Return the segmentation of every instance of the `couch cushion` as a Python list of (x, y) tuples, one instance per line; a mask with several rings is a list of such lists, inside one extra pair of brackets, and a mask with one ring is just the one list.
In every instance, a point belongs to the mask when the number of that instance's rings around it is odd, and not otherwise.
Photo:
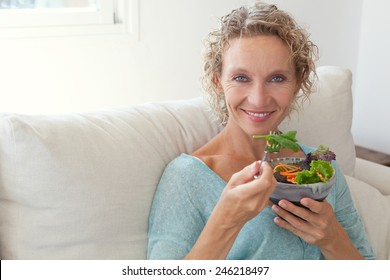
[(351, 194), (355, 205), (362, 219), (372, 246), (376, 254), (377, 259), (390, 259), (390, 195), (384, 195), (375, 188), (364, 182), (349, 176), (345, 176), (350, 187)]
[(162, 171), (167, 163), (182, 152), (191, 152), (207, 141), (217, 133), (216, 126), (212, 126), (204, 110), (202, 100), (177, 101), (158, 104), (145, 104), (127, 108), (87, 114), (73, 114), (58, 116), (28, 116), (17, 114), (2, 116), (0, 123), (0, 181), (0, 259), (142, 259), (146, 258), (147, 228), (149, 210), (154, 192)]
[(303, 111), (293, 113), (290, 120), (287, 119), (280, 127), (282, 131), (293, 130), (298, 130), (297, 138), (303, 143), (315, 147), (321, 144), (325, 144), (333, 150), (341, 167), (345, 174), (353, 175), (356, 155), (353, 138), (351, 133), (352, 117), (352, 75), (349, 70), (333, 66), (323, 66), (317, 68), (318, 80), (317, 90), (311, 95), (310, 100), (304, 104)]

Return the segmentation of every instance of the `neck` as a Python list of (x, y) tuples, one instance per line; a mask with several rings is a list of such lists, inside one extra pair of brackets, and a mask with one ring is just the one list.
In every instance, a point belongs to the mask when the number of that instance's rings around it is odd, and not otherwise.
[(239, 129), (234, 129), (228, 126), (227, 125), (220, 134), (220, 145), (219, 149), (221, 154), (233, 155), (237, 155), (241, 156), (245, 155), (254, 159), (258, 159), (262, 157), (266, 143), (264, 139), (253, 139), (252, 135), (246, 134), (243, 130)]

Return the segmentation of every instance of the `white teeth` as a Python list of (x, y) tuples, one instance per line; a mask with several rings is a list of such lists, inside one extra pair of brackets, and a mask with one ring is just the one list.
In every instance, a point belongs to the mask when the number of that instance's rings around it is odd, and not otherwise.
[(264, 117), (270, 115), (270, 113), (257, 113), (249, 112), (247, 111), (248, 114), (255, 117)]

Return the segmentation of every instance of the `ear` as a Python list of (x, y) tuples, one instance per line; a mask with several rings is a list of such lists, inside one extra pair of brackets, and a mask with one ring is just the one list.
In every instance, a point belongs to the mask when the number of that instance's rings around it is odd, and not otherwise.
[(223, 92), (223, 88), (221, 83), (220, 80), (220, 74), (215, 72), (213, 75), (213, 82), (216, 87), (217, 87), (219, 92)]

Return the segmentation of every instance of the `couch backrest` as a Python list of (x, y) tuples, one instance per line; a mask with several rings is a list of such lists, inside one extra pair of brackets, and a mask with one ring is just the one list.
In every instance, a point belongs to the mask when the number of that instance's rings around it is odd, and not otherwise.
[(2, 115), (0, 124), (0, 259), (142, 259), (146, 257), (147, 229), (148, 215), (154, 191), (164, 167), (169, 161), (182, 152), (189, 153), (199, 147), (217, 133), (217, 127), (212, 125), (200, 99), (159, 104), (145, 104), (127, 108), (87, 114), (75, 114), (56, 116), (31, 116), (16, 114)]
[[(0, 259), (145, 259), (146, 253), (148, 215), (156, 185), (166, 164), (180, 153), (190, 153), (211, 139), (221, 129), (212, 121), (203, 101), (199, 99), (145, 104), (93, 113), (60, 115), (34, 115), (9, 114), (1, 116), (0, 123)], [(299, 121), (294, 116), (289, 123), (284, 124), (283, 129), (298, 129), (298, 139), (309, 145), (327, 144), (335, 151), (346, 173), (352, 173), (355, 154), (350, 130), (352, 113), (351, 76), (349, 71), (334, 67), (321, 67), (319, 71), (320, 91), (314, 94), (312, 102)]]

